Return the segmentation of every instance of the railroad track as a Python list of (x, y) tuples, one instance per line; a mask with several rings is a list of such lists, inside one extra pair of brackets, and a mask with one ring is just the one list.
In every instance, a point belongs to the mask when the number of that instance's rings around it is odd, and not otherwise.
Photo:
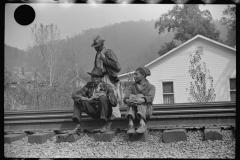
[[(155, 104), (154, 106), (153, 115), (147, 124), (149, 128), (172, 128), (195, 127), (199, 127), (206, 126), (204, 127), (215, 126), (236, 126), (236, 102), (225, 101), (223, 102), (199, 103), (190, 103), (168, 104)], [(44, 110), (33, 110), (11, 111), (4, 111), (4, 131), (14, 131), (37, 130), (41, 130), (70, 129), (74, 128), (76, 124), (71, 120), (73, 111), (72, 109), (48, 109)], [(127, 109), (126, 106), (120, 107), (121, 114), (121, 118), (110, 119), (112, 123), (111, 127), (112, 129), (121, 128), (127, 128), (128, 123), (125, 118), (125, 114)], [(83, 118), (81, 123), (81, 127), (88, 129), (92, 129), (101, 127), (102, 123), (97, 120), (93, 119), (89, 117), (83, 112)]]

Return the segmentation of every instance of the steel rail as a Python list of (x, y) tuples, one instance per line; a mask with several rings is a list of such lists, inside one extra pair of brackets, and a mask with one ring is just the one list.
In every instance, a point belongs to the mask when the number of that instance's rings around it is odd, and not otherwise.
[[(199, 125), (235, 125), (236, 124), (235, 120), (236, 114), (236, 102), (231, 102), (227, 102), (195, 103), (165, 104), (158, 104), (154, 105), (153, 114), (147, 125), (151, 127), (177, 126), (192, 125), (190, 126)], [(48, 109), (44, 110), (32, 110), (10, 111), (4, 111), (4, 131), (13, 130), (18, 130), (41, 129), (69, 129), (74, 128), (76, 124), (73, 124), (72, 117), (73, 109)], [(110, 119), (113, 123), (111, 128), (127, 128), (127, 122), (124, 116), (125, 116), (127, 109), (125, 106), (120, 108), (122, 118)], [(83, 114), (81, 124), (83, 128), (97, 128), (102, 125), (99, 121), (89, 118), (84, 112)]]

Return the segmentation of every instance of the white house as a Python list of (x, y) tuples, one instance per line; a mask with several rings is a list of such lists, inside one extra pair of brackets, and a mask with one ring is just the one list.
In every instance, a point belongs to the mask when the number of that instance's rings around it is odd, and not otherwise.
[[(213, 84), (215, 91), (216, 97), (215, 101), (235, 101), (236, 97), (236, 49), (200, 35), (198, 35), (163, 55), (151, 62), (144, 66), (149, 68), (151, 72), (151, 76), (147, 77), (147, 78), (151, 84), (155, 85), (156, 89), (154, 104), (173, 103), (188, 103), (187, 99), (189, 96), (189, 91), (186, 91), (186, 88), (190, 89), (190, 82), (193, 82), (193, 80), (188, 72), (190, 64), (190, 54), (194, 55), (198, 49), (201, 53), (201, 61), (206, 63), (206, 68), (210, 70), (210, 74), (213, 78)], [(127, 81), (129, 73), (133, 73), (135, 71), (119, 75), (120, 81)], [(166, 89), (168, 90), (168, 93), (165, 93)]]

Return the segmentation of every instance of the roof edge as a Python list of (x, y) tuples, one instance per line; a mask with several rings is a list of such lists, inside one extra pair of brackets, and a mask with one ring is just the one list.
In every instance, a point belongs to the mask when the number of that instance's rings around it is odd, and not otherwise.
[[(231, 47), (216, 41), (206, 37), (198, 34), (199, 35), (197, 35), (191, 39), (190, 39), (182, 44), (173, 49), (169, 51), (163, 55), (154, 60), (144, 66), (147, 67), (159, 60), (163, 58), (176, 50), (185, 45), (189, 43), (198, 38), (201, 38), (219, 45), (234, 51), (236, 51), (236, 48)], [(134, 72), (134, 71), (126, 73), (125, 73), (118, 76), (118, 77), (122, 77)]]

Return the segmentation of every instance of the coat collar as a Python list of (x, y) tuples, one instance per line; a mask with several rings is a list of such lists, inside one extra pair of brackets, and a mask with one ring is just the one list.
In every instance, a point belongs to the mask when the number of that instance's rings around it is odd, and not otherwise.
[(139, 89), (140, 92), (146, 89), (149, 85), (150, 84), (148, 80), (146, 78), (146, 80), (142, 88), (140, 90), (139, 88), (137, 84), (138, 83), (134, 83), (134, 84), (138, 91)]
[(100, 54), (104, 54), (105, 53), (107, 49), (104, 47), (103, 46), (103, 50), (100, 52), (95, 53), (98, 55)]

